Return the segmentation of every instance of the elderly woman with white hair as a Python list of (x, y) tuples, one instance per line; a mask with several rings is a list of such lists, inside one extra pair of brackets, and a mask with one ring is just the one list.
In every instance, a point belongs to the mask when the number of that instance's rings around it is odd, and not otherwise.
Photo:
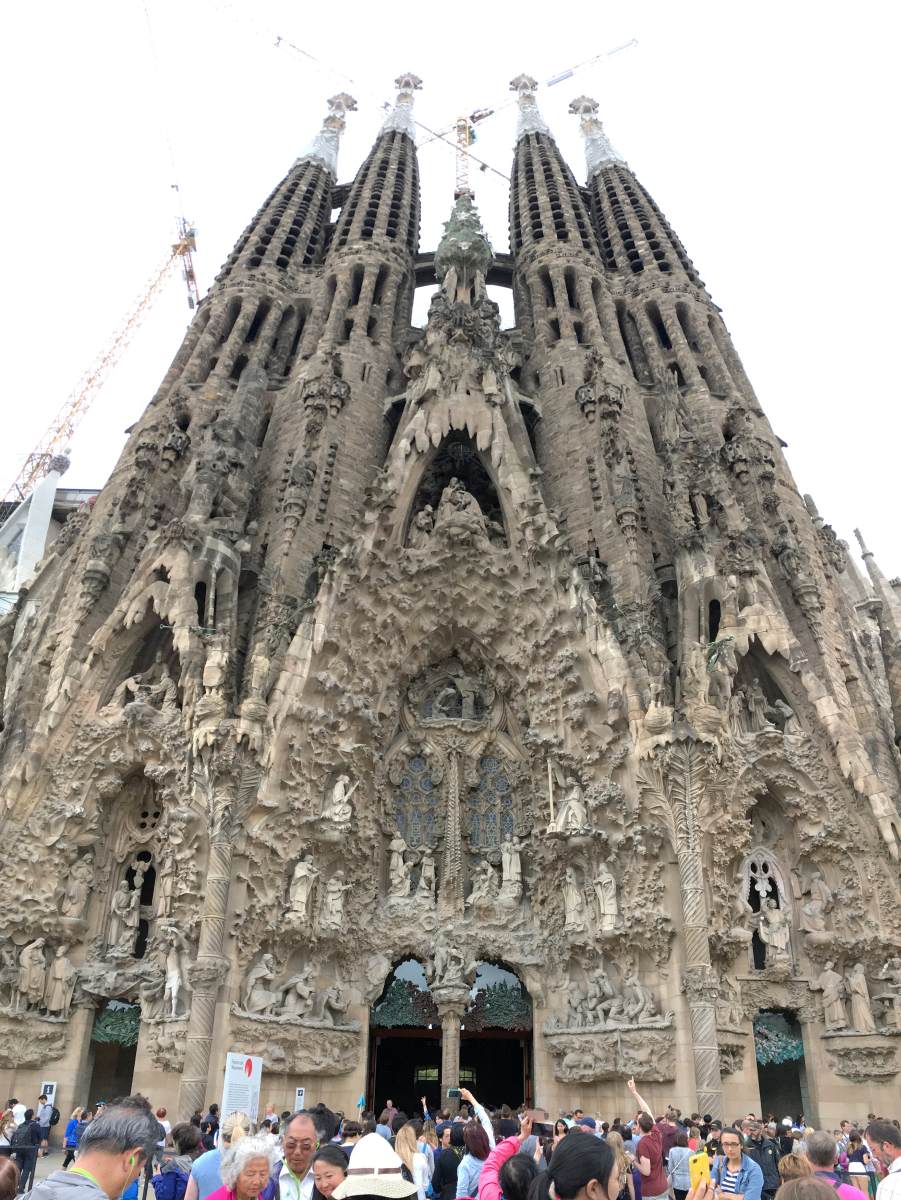
[(263, 1136), (242, 1137), (222, 1153), (220, 1169), (223, 1186), (211, 1194), (209, 1200), (258, 1200), (267, 1188), (277, 1160), (275, 1149), (269, 1137)]

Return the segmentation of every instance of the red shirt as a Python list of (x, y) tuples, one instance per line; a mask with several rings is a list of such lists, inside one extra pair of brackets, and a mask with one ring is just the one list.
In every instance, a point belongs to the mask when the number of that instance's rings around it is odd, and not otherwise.
[(655, 1197), (667, 1195), (669, 1190), (669, 1181), (663, 1163), (662, 1137), (660, 1129), (656, 1125), (639, 1139), (636, 1149), (636, 1157), (639, 1161), (643, 1156), (650, 1161), (650, 1174), (641, 1176), (642, 1197)]

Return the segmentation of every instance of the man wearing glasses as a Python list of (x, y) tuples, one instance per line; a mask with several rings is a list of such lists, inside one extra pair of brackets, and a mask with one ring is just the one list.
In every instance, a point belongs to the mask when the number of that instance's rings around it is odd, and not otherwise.
[(722, 1154), (715, 1159), (710, 1173), (716, 1200), (761, 1200), (764, 1179), (760, 1166), (743, 1151), (743, 1142), (740, 1133), (734, 1127), (722, 1130), (720, 1141)]
[(877, 1200), (901, 1200), (901, 1130), (892, 1122), (884, 1120), (875, 1120), (870, 1123), (866, 1131), (867, 1143), (873, 1153), (889, 1171), (877, 1187)]
[(312, 1161), (320, 1143), (319, 1135), (313, 1119), (308, 1113), (301, 1111), (290, 1118), (285, 1126), (283, 1143), (284, 1157), (278, 1177), (278, 1190), (281, 1200), (312, 1200), (314, 1181)]

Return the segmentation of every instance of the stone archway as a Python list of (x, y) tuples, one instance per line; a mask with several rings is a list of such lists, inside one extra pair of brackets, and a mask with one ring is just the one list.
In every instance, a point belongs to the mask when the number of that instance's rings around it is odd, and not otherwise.
[(369, 1056), (366, 1093), (368, 1101), (378, 1116), (389, 1099), (410, 1116), (421, 1111), (420, 1097), (425, 1096), (431, 1110), (441, 1106), (442, 1025), (440, 1017), (428, 983), (425, 968), (419, 960), (411, 956), (397, 962), (387, 976), (382, 992), (370, 1009)]
[(456, 1098), (448, 1096), (448, 1088), (470, 1087), (484, 1103), (514, 1107), (522, 1101), (532, 1102), (532, 999), (519, 977), (503, 963), (483, 960), (474, 963), (452, 984), (436, 979), (432, 963), (424, 964), (412, 956), (398, 961), (387, 976), (384, 988), (370, 1010), (370, 1043), (366, 1097), (378, 1114), (389, 1099), (408, 1114), (420, 1111), (423, 1095), (430, 1110), (457, 1106)]

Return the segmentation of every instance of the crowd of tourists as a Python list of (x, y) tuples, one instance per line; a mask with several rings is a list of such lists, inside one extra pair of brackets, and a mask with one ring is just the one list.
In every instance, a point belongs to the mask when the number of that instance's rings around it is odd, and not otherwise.
[[(901, 1200), (901, 1124), (869, 1113), (866, 1122), (842, 1121), (838, 1130), (816, 1130), (797, 1119), (746, 1115), (729, 1124), (695, 1112), (686, 1118), (675, 1107), (657, 1115), (628, 1081), (636, 1107), (633, 1116), (606, 1120), (573, 1108), (551, 1123), (537, 1110), (483, 1107), (469, 1089), (461, 1088), (459, 1110), (433, 1110), (423, 1097), (420, 1112), (410, 1117), (388, 1100), (383, 1109), (348, 1118), (323, 1106), (279, 1114), (271, 1104), (257, 1126), (240, 1111), (221, 1117), (216, 1105), (174, 1126), (142, 1096), (128, 1096), (87, 1112), (76, 1108), (66, 1126), (64, 1164), (28, 1192), (29, 1200), (139, 1200), (149, 1200), (191, 1200), (455, 1200), (466, 1196), (482, 1200), (837, 1200)], [(0, 1160), (0, 1200), (12, 1200), (28, 1186), (28, 1165), (48, 1148), (40, 1118), (13, 1099), (0, 1116), (4, 1155)]]

